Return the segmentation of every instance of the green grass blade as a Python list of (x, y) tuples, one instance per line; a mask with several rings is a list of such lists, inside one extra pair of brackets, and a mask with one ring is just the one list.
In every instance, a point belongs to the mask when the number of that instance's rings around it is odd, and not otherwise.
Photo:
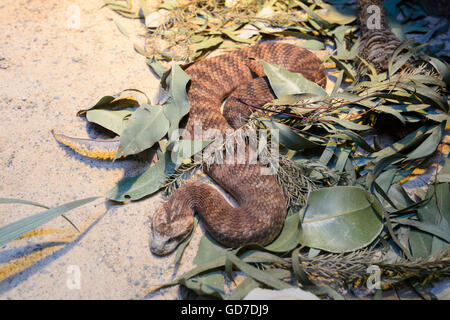
[(20, 237), (25, 234), (40, 226), (57, 217), (71, 210), (88, 203), (100, 197), (91, 197), (89, 198), (83, 199), (64, 204), (58, 207), (49, 209), (31, 216), (12, 223), (2, 227), (0, 227), (0, 246)]
[(0, 198), (0, 204), (3, 203), (15, 203), (26, 204), (41, 207), (47, 209), (49, 209), (50, 208), (42, 204), (32, 201), (24, 200), (20, 199), (8, 198)]

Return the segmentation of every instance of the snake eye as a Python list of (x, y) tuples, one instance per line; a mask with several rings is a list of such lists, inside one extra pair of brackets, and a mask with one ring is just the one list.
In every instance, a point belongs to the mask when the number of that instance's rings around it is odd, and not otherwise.
[(185, 236), (181, 235), (176, 235), (178, 236), (174, 236), (170, 238), (169, 238), (168, 242), (180, 242), (183, 238)]

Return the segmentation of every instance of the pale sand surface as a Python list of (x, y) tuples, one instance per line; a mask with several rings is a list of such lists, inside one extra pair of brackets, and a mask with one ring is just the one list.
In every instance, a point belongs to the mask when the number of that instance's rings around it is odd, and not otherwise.
[[(117, 93), (126, 88), (138, 88), (154, 96), (159, 82), (145, 65), (145, 58), (135, 52), (131, 41), (120, 33), (114, 22), (119, 21), (132, 35), (144, 31), (141, 21), (122, 18), (107, 8), (102, 8), (103, 1), (62, 0), (5, 0), (0, 5), (0, 109), (2, 116), (0, 135), (0, 197), (25, 199), (52, 206), (92, 196), (102, 196), (125, 175), (130, 176), (145, 169), (149, 164), (132, 160), (123, 160), (113, 163), (85, 158), (58, 144), (49, 132), (52, 128), (76, 136), (95, 136), (95, 132), (87, 129), (85, 119), (76, 117), (76, 111), (92, 106), (103, 96)], [(0, 247), (0, 299), (123, 299), (146, 298), (173, 299), (178, 297), (178, 288), (165, 290), (156, 295), (145, 294), (151, 287), (173, 278), (173, 255), (166, 258), (155, 258), (148, 250), (150, 219), (162, 198), (159, 194), (148, 199), (127, 205), (106, 204), (103, 198), (70, 212), (67, 216), (81, 230), (80, 234), (62, 218), (54, 219), (28, 237)], [(4, 225), (43, 210), (29, 205), (1, 204), (0, 209), (0, 226)], [(70, 4), (80, 7), (80, 30), (69, 29), (67, 21), (75, 11), (69, 9)], [(189, 249), (178, 275), (192, 267)], [(81, 285), (79, 289), (73, 284), (79, 270)]]

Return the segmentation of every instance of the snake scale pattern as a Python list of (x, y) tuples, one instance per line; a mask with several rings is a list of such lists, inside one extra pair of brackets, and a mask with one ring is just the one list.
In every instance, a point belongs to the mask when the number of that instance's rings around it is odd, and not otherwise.
[[(164, 255), (173, 251), (179, 243), (185, 239), (192, 229), (194, 220), (194, 212), (198, 213), (205, 228), (217, 241), (228, 247), (235, 247), (251, 243), (268, 244), (277, 236), (283, 225), (287, 209), (283, 193), (274, 175), (261, 175), (261, 164), (239, 164), (235, 163), (211, 164), (206, 173), (235, 199), (239, 206), (233, 208), (218, 190), (207, 184), (199, 182), (187, 183), (176, 190), (171, 196), (154, 214), (152, 222), (152, 232), (151, 251), (158, 255)], [(240, 119), (249, 115), (252, 111), (251, 106), (260, 106), (275, 98), (266, 78), (262, 66), (256, 59), (261, 59), (269, 63), (281, 66), (292, 72), (300, 73), (307, 79), (325, 87), (326, 83), (326, 74), (320, 60), (310, 51), (291, 44), (279, 43), (267, 43), (252, 46), (238, 51), (199, 61), (185, 71), (192, 77), (188, 93), (190, 108), (189, 116), (185, 128), (193, 136), (194, 122), (201, 121), (203, 131), (212, 128), (223, 132), (231, 128), (238, 129), (241, 124)], [(221, 113), (221, 105), (226, 96), (228, 98)]]

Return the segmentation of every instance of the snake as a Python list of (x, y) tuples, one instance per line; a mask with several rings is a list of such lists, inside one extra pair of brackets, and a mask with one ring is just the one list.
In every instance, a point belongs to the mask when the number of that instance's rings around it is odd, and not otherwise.
[[(237, 247), (253, 243), (264, 246), (272, 241), (281, 232), (287, 212), (286, 200), (275, 175), (262, 174), (263, 163), (240, 163), (236, 162), (212, 163), (204, 172), (236, 200), (237, 205), (233, 206), (217, 189), (207, 183), (199, 182), (187, 183), (176, 189), (167, 202), (163, 203), (156, 211), (152, 219), (152, 231), (151, 252), (157, 255), (165, 255), (173, 251), (191, 232), (194, 222), (194, 213), (198, 214), (207, 232), (218, 242), (227, 247)], [(203, 130), (216, 129), (223, 133), (230, 129), (239, 129), (245, 119), (251, 114), (253, 109), (273, 100), (275, 97), (260, 60), (285, 68), (289, 72), (302, 74), (305, 78), (316, 83), (324, 88), (326, 84), (326, 73), (319, 58), (310, 51), (292, 44), (274, 42), (255, 45), (240, 50), (214, 57), (201, 60), (184, 70), (192, 79), (187, 93), (190, 109), (185, 128), (192, 136), (194, 132), (194, 124), (200, 122)], [(222, 110), (221, 106), (225, 98), (227, 98)]]
[[(229, 194), (237, 203), (233, 206), (216, 188), (206, 183), (195, 181), (184, 184), (174, 191), (168, 200), (157, 208), (152, 218), (150, 250), (154, 255), (166, 255), (174, 251), (180, 243), (184, 241), (192, 231), (194, 223), (194, 213), (198, 214), (207, 232), (218, 242), (227, 247), (237, 247), (253, 243), (264, 246), (273, 241), (281, 231), (287, 214), (287, 206), (285, 197), (275, 175), (262, 174), (263, 163), (240, 163), (236, 162), (213, 163), (205, 169), (205, 173)], [(191, 78), (187, 91), (190, 108), (184, 128), (193, 136), (195, 123), (201, 123), (203, 132), (213, 128), (224, 134), (231, 129), (238, 129), (253, 110), (273, 100), (275, 96), (260, 60), (285, 68), (289, 72), (302, 74), (305, 78), (325, 88), (327, 80), (326, 72), (319, 58), (312, 52), (296, 45), (280, 42), (268, 42), (254, 45), (217, 56), (202, 59), (188, 67), (185, 71)], [(359, 55), (378, 70), (386, 69), (388, 60), (392, 53), (400, 42), (390, 30), (381, 0), (358, 0), (358, 15), (361, 25), (362, 39), (359, 49)], [(78, 139), (59, 134), (53, 133), (57, 140), (86, 156), (104, 159), (112, 158), (117, 150), (119, 143), (119, 139), (96, 141), (88, 139)], [(381, 29), (374, 30), (365, 27), (370, 16), (370, 5), (377, 5), (381, 10)]]

